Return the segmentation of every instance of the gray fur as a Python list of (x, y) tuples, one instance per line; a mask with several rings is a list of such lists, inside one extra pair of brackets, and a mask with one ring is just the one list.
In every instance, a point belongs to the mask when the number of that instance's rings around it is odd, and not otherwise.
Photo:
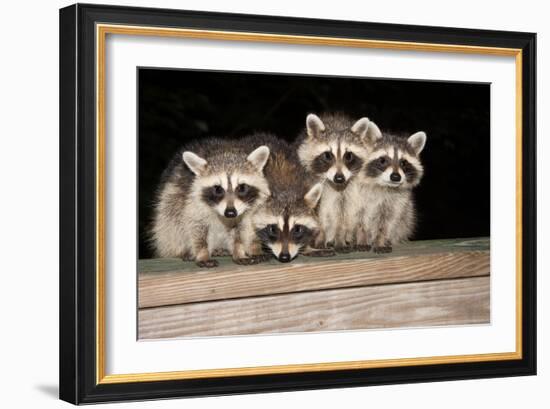
[[(370, 145), (370, 150), (364, 169), (359, 178), (360, 193), (364, 200), (359, 218), (360, 222), (356, 235), (356, 243), (359, 249), (369, 250), (372, 246), (375, 252), (390, 252), (393, 245), (408, 240), (414, 232), (416, 221), (416, 214), (412, 189), (419, 184), (423, 174), (423, 168), (419, 158), (419, 154), (424, 146), (426, 138), (424, 132), (413, 135), (413, 139), (391, 134), (384, 134)], [(399, 181), (392, 180), (392, 174)]]
[[(315, 247), (324, 248), (333, 244), (337, 249), (349, 248), (352, 243), (358, 213), (362, 205), (362, 200), (356, 178), (367, 156), (368, 150), (368, 137), (379, 128), (372, 130), (372, 122), (367, 118), (355, 120), (341, 114), (325, 114), (320, 117), (310, 114), (306, 120), (306, 126), (297, 139), (295, 144), (300, 161), (307, 171), (320, 182), (324, 183), (324, 187), (318, 210), (321, 227), (321, 231), (315, 243)], [(334, 155), (332, 161), (324, 164), (321, 155), (328, 150)], [(350, 164), (343, 159), (347, 150), (353, 152), (355, 159)], [(345, 179), (345, 183), (336, 184), (335, 179), (338, 174), (342, 175)]]
[[(270, 134), (255, 135), (255, 142), (270, 147), (270, 157), (264, 169), (264, 173), (270, 187), (271, 195), (251, 216), (254, 230), (259, 240), (259, 245), (279, 259), (282, 252), (287, 252), (290, 256), (289, 262), (300, 253), (306, 253), (310, 250), (309, 239), (305, 242), (305, 236), (300, 240), (294, 240), (290, 232), (295, 225), (302, 224), (307, 227), (308, 233), (314, 236), (320, 232), (316, 210), (323, 188), (301, 165), (295, 152), (287, 143)], [(277, 239), (270, 240), (265, 230), (269, 224), (280, 224), (280, 233)]]
[[(249, 156), (259, 145), (245, 145), (223, 139), (210, 138), (187, 145), (177, 153), (163, 174), (156, 196), (154, 218), (150, 232), (151, 241), (157, 257), (178, 257), (195, 260), (200, 266), (212, 267), (218, 264), (211, 257), (213, 251), (228, 250), (236, 260), (248, 257), (247, 246), (251, 243), (242, 237), (243, 223), (246, 215), (269, 196), (269, 189), (261, 169), (261, 153), (248, 160)], [(220, 210), (225, 203), (221, 202), (216, 207), (204, 200), (203, 190), (212, 184), (229, 184), (227, 191), (231, 190), (230, 179), (239, 180), (236, 175), (245, 180), (259, 192), (253, 204), (241, 202), (235, 205), (239, 216), (231, 218), (225, 217)], [(232, 197), (231, 204), (238, 201)]]

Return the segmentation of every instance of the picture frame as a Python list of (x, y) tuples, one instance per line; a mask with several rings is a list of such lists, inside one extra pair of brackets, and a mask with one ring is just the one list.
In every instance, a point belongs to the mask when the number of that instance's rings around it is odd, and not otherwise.
[[(536, 93), (536, 34), (528, 33), (327, 20), (77, 4), (60, 9), (60, 399), (75, 404), (118, 401), (316, 389), (526, 375), (536, 375)], [(252, 366), (229, 368), (111, 374), (106, 372), (107, 347), (106, 300), (109, 282), (106, 278), (106, 226), (109, 216), (105, 202), (109, 184), (106, 161), (106, 90), (111, 84), (106, 83), (106, 37), (118, 36), (146, 38), (192, 39), (253, 44), (259, 51), (263, 45), (326, 47), (417, 52), (512, 57), (515, 64), (515, 210), (517, 219), (515, 225), (515, 350), (507, 352), (344, 361)]]

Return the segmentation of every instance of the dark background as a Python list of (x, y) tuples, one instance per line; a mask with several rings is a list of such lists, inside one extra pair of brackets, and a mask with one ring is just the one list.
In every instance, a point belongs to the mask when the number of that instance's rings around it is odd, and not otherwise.
[(415, 191), (418, 216), (418, 225), (414, 239), (426, 239), (489, 236), (490, 210), (490, 85), (447, 82), (328, 77), (153, 69), (140, 68), (138, 77), (139, 97), (138, 103), (139, 141), (139, 258), (148, 258), (152, 255), (145, 239), (145, 232), (152, 216), (152, 200), (162, 172), (176, 151), (187, 141), (208, 136), (236, 138), (258, 130), (269, 131), (291, 142), (304, 126), (307, 113), (344, 112), (354, 119), (366, 116), (377, 123), (380, 129), (411, 133), (421, 130), (427, 132), (427, 144), (421, 155), (425, 170), (424, 178)]

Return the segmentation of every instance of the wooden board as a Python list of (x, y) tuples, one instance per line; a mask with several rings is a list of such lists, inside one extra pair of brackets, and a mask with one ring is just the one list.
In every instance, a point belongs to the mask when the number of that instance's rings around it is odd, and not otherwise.
[(489, 276), (477, 277), (414, 283), (381, 285), (342, 289), (302, 292), (279, 295), (187, 304), (143, 309), (139, 310), (139, 339), (170, 338), (188, 336), (210, 336), (344, 330), (449, 325), (489, 323)]
[(489, 323), (490, 319), (489, 303), (490, 263), (489, 238), (419, 241), (397, 247), (389, 254), (358, 253), (342, 254), (328, 258), (314, 258), (300, 257), (291, 263), (283, 264), (274, 260), (254, 266), (237, 266), (228, 258), (218, 258), (220, 266), (213, 269), (200, 269), (194, 263), (173, 259), (140, 260), (138, 282), (138, 331), (140, 339), (172, 338), (191, 336), (217, 336), (388, 328)]
[(463, 239), (414, 242), (396, 248), (393, 253), (381, 255), (370, 253), (352, 253), (324, 259), (302, 257), (288, 265), (274, 261), (254, 266), (240, 266), (233, 264), (226, 258), (220, 258), (221, 266), (214, 269), (198, 269), (194, 264), (171, 259), (144, 260), (139, 262), (138, 295), (139, 308), (144, 308), (198, 302), (326, 289), (343, 288), (382, 284), (489, 275), (490, 264), (488, 239)]

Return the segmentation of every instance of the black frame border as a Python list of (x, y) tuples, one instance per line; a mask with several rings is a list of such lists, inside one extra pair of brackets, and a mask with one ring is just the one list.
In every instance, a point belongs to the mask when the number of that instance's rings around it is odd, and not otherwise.
[[(100, 402), (284, 391), (481, 378), (536, 374), (536, 34), (529, 33), (342, 21), (144, 8), (78, 4), (60, 9), (60, 285), (60, 399), (76, 404)], [(96, 126), (95, 23), (185, 28), (312, 36), (512, 48), (522, 49), (522, 107), (523, 111), (522, 134), (522, 232), (522, 323), (522, 358), (518, 360), (363, 369), (166, 381), (104, 384), (96, 384), (96, 183)]]

